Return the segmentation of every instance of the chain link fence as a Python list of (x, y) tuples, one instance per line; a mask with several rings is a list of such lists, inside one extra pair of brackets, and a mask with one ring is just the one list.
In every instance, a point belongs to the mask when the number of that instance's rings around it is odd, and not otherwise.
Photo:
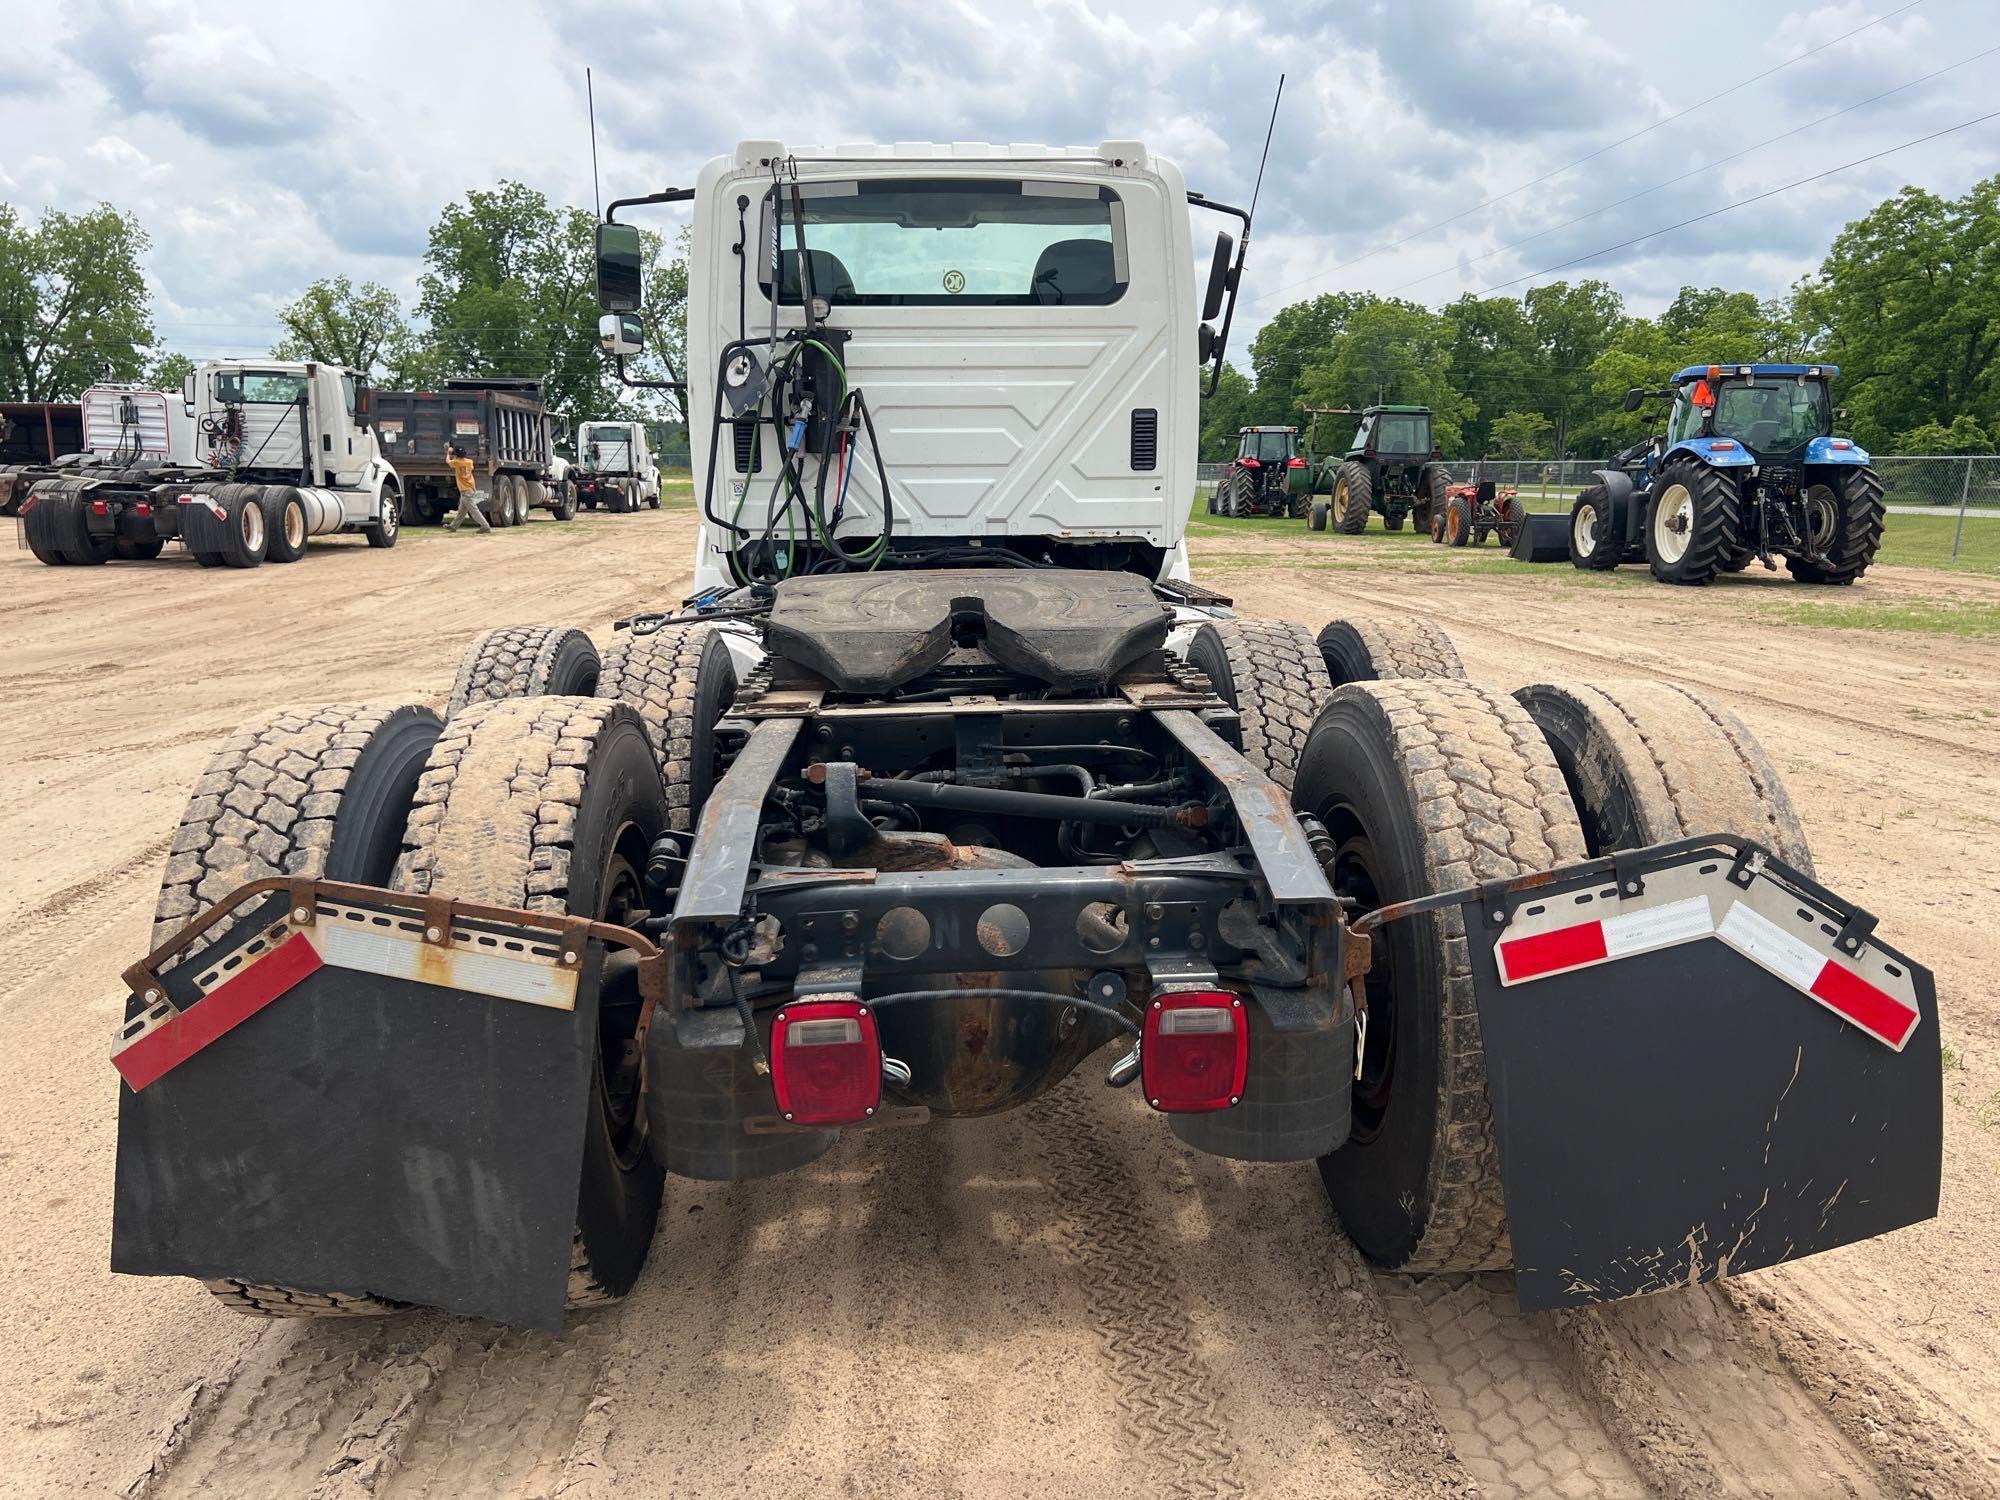
[[(1870, 461), (1883, 483), (1890, 518), (1885, 533), (1893, 546), (1885, 549), (1885, 560), (1920, 562), (1965, 562), (2000, 566), (2000, 455), (1874, 455)], [(1472, 482), (1478, 475), (1518, 491), (1531, 511), (1566, 511), (1581, 490), (1594, 482), (1593, 471), (1611, 466), (1610, 458), (1457, 461), (1444, 464), (1454, 483)], [(1204, 490), (1212, 488), (1226, 466), (1219, 462), (1198, 465), (1198, 480)]]

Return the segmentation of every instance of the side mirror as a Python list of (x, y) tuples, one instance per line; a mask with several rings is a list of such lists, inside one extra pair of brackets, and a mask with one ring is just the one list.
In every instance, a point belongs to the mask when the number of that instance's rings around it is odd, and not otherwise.
[(1646, 396), (1646, 392), (1644, 388), (1635, 387), (1628, 390), (1624, 400), (1624, 410), (1629, 413), (1637, 410), (1643, 402)]
[(604, 352), (621, 357), (635, 355), (644, 350), (643, 321), (633, 312), (612, 312), (601, 316), (599, 326), (599, 342)]
[(642, 269), (644, 249), (640, 230), (634, 226), (603, 222), (597, 227), (596, 244), (598, 294), (601, 308), (608, 313), (636, 312), (643, 302)]
[(365, 384), (357, 384), (355, 391), (355, 414), (357, 421), (364, 421), (370, 416), (372, 409), (372, 388)]
[(196, 404), (197, 378), (196, 372), (190, 371), (184, 376), (182, 388), (182, 397), (186, 414), (190, 416), (194, 415)]
[(1204, 322), (1198, 328), (1198, 365), (1205, 365), (1214, 357), (1216, 350), (1216, 332), (1211, 324)]
[(1234, 247), (1231, 237), (1225, 233), (1218, 233), (1204, 299), (1202, 317), (1205, 322), (1212, 321), (1220, 314), (1228, 287), (1231, 255)]

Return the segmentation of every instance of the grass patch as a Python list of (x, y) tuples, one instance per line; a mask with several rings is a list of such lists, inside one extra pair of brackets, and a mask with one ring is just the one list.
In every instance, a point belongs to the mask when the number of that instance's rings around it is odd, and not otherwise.
[(1941, 635), (1973, 639), (2000, 639), (2000, 606), (1950, 601), (1923, 603), (1834, 602), (1817, 600), (1775, 603), (1759, 610), (1764, 616), (1790, 624), (1821, 628)]

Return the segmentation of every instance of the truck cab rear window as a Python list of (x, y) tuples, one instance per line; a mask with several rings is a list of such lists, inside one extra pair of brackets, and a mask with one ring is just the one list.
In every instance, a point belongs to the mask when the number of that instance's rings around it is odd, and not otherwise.
[[(919, 181), (905, 180), (802, 184), (806, 270), (812, 294), (836, 306), (1103, 306), (1119, 300), (1129, 280), (1122, 205), (1110, 188), (1055, 182)], [(772, 286), (771, 252), (778, 250), (780, 299), (786, 306), (801, 304), (799, 230), (788, 188), (774, 218), (767, 199), (759, 282), (768, 298)]]
[(216, 399), (223, 404), (267, 404), (286, 405), (299, 403), (305, 392), (305, 379), (302, 375), (240, 371), (216, 375)]

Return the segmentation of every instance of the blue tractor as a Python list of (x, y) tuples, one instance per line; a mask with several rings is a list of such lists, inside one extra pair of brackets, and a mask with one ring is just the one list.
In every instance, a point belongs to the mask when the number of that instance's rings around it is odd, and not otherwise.
[(1834, 433), (1828, 382), (1840, 372), (1831, 365), (1747, 364), (1688, 366), (1663, 390), (1632, 389), (1624, 402), (1629, 413), (1651, 399), (1671, 399), (1666, 431), (1624, 450), (1572, 506), (1568, 545), (1571, 562), (1581, 570), (1607, 570), (1627, 561), (1646, 561), (1662, 582), (1699, 585), (1758, 560), (1775, 571), (1779, 555), (1794, 578), (1810, 583), (1849, 584), (1866, 570), (1878, 550), (1884, 523), (1883, 487), (1864, 449)]

